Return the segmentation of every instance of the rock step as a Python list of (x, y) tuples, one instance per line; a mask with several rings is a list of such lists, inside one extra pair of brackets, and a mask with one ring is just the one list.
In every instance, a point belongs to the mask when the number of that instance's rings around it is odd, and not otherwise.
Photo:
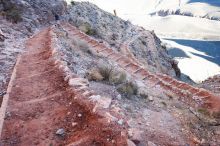
[[(83, 34), (80, 30), (73, 26), (69, 24), (64, 24), (63, 27), (71, 32), (74, 32), (71, 34), (76, 34), (75, 37), (79, 37), (79, 36), (96, 50), (101, 51), (104, 56), (114, 61), (120, 66), (126, 70), (127, 72), (132, 74), (132, 75), (145, 81), (149, 81), (155, 85), (159, 85), (166, 90), (168, 90), (176, 94), (177, 95), (185, 98), (185, 101), (189, 101), (188, 105), (189, 104), (193, 104), (190, 102), (193, 100), (195, 104), (200, 105), (202, 103), (197, 101), (199, 100), (195, 100), (194, 96), (196, 96), (200, 99), (204, 101), (204, 106), (206, 102), (210, 101), (209, 103), (219, 102), (220, 103), (220, 98), (206, 90), (197, 88), (190, 85), (177, 80), (171, 77), (164, 74), (154, 74), (133, 63), (133, 61), (126, 57), (114, 51), (112, 50), (114, 49), (109, 48), (102, 43), (100, 43), (94, 39), (84, 33)], [(220, 104), (214, 104), (213, 104), (212, 108), (209, 108), (209, 110), (218, 111), (220, 111)], [(84, 35), (86, 37), (81, 37)]]

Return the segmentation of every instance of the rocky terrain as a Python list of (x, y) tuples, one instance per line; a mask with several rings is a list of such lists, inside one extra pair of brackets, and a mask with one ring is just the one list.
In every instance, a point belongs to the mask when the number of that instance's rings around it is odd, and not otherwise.
[(211, 77), (201, 83), (200, 86), (209, 90), (213, 91), (215, 93), (220, 94), (220, 75), (216, 75), (216, 76)]
[(167, 54), (166, 50), (160, 45), (160, 41), (154, 33), (133, 25), (129, 21), (125, 21), (106, 12), (100, 9), (96, 6), (92, 4), (86, 2), (80, 3), (75, 2), (75, 4), (69, 9), (65, 18), (67, 20), (73, 25), (78, 27), (85, 32), (89, 33), (102, 41), (104, 41), (113, 48), (118, 51), (125, 55), (129, 55), (135, 59), (139, 60), (139, 62), (145, 66), (150, 70), (156, 72), (160, 72), (175, 76), (174, 70), (172, 67), (172, 60)]
[[(27, 7), (31, 10), (22, 12), (21, 22), (13, 22), (7, 19), (6, 14), (1, 15), (1, 47), (2, 54), (0, 75), (2, 80), (1, 91), (1, 96), (4, 96), (0, 114), (1, 145), (50, 145), (93, 146), (111, 145), (122, 146), (127, 145), (131, 146), (180, 145), (220, 145), (220, 101), (219, 92), (198, 88), (177, 80), (180, 74), (177, 63), (173, 61), (155, 34), (140, 27), (132, 25), (129, 21), (125, 21), (102, 10), (96, 6), (87, 2), (73, 2), (68, 6), (62, 1), (27, 1), (11, 1), (18, 7)], [(209, 80), (203, 85), (209, 85)], [(61, 20), (55, 22), (56, 17)], [(5, 14), (8, 10), (2, 9)], [(55, 4), (51, 7), (50, 2)], [(23, 28), (18, 26), (28, 26)], [(218, 81), (215, 79), (218, 87)]]

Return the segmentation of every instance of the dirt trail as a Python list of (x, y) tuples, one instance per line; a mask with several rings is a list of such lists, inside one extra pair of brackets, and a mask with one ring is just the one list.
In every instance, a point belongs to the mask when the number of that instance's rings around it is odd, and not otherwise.
[(171, 77), (164, 74), (154, 74), (145, 69), (138, 65), (132, 60), (131, 59), (116, 52), (111, 49), (100, 43), (94, 39), (81, 32), (75, 27), (67, 23), (62, 23), (62, 25), (66, 31), (71, 33), (75, 37), (77, 37), (86, 41), (89, 45), (91, 47), (95, 50), (100, 54), (115, 62), (120, 66), (126, 71), (131, 74), (134, 78), (139, 79), (141, 79), (144, 83), (148, 85), (152, 85), (152, 87), (158, 86), (166, 92), (166, 91), (170, 91), (179, 96), (182, 101), (194, 107), (200, 107), (207, 108), (211, 113), (214, 112), (220, 112), (220, 97), (204, 89), (194, 87), (186, 83), (177, 80)]
[[(16, 67), (17, 69), (15, 78), (12, 84), (12, 88), (9, 94), (9, 100), (4, 123), (0, 145), (7, 146), (15, 145), (24, 146), (37, 145), (41, 146), (52, 145), (75, 145), (73, 146), (82, 145), (119, 145), (121, 146), (126, 145), (126, 139), (122, 136), (120, 127), (113, 123), (106, 123), (102, 121), (102, 117), (91, 112), (89, 108), (84, 106), (75, 100), (77, 93), (74, 93), (72, 89), (66, 81), (64, 81), (64, 74), (56, 66), (52, 57), (50, 29), (45, 29), (28, 41), (26, 45), (26, 52), (22, 56)], [(62, 135), (56, 135), (56, 131), (62, 127), (66, 132)]]

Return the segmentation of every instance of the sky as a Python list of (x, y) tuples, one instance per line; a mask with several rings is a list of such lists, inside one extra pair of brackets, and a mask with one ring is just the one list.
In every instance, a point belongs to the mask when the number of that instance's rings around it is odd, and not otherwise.
[[(150, 5), (154, 3), (153, 2), (149, 3), (145, 0), (138, 0), (138, 2), (134, 0), (75, 0), (78, 1), (88, 1), (93, 3), (100, 7), (102, 9), (111, 13), (113, 13), (114, 8), (116, 10), (118, 15), (121, 16), (128, 14), (147, 14), (147, 11), (146, 6), (150, 4)], [(71, 0), (67, 0), (69, 1)]]
[[(118, 16), (122, 18), (122, 19), (129, 20), (134, 19), (134, 17), (140, 17), (147, 16), (147, 14), (148, 14), (155, 11), (157, 9), (164, 8), (168, 8), (172, 7), (175, 8), (179, 6), (179, 4), (184, 4), (191, 0), (181, 0), (181, 2), (178, 0), (73, 0), (76, 1), (88, 1), (95, 4), (102, 9), (109, 12), (113, 14), (113, 10), (116, 10)], [(72, 0), (67, 0), (65, 1), (69, 2)]]

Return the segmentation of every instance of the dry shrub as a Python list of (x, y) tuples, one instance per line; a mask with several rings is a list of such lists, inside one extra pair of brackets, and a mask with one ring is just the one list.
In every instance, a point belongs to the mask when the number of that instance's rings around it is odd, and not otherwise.
[(114, 66), (110, 64), (99, 64), (98, 67), (98, 69), (100, 73), (104, 78), (104, 80), (109, 81), (111, 74), (113, 74), (114, 70)]
[(88, 77), (87, 75), (88, 80), (99, 81), (101, 81), (105, 78), (100, 74), (99, 70), (98, 70), (94, 68), (92, 69), (88, 72)]
[(77, 43), (77, 47), (78, 45), (79, 49), (83, 50), (84, 52), (88, 52), (89, 48), (88, 44), (84, 41), (78, 40)]
[(127, 82), (123, 84), (118, 87), (117, 90), (121, 93), (129, 97), (133, 95), (137, 95), (137, 92), (138, 88), (136, 84), (132, 82)]
[(122, 70), (119, 69), (112, 64), (108, 62), (107, 63), (101, 62), (99, 62), (97, 66), (97, 68), (95, 68), (91, 69), (88, 73), (88, 79), (91, 80), (101, 81), (103, 80), (110, 84), (118, 85), (119, 84), (125, 83), (127, 79), (127, 77), (126, 73)]
[(125, 72), (120, 70), (112, 70), (114, 71), (110, 74), (109, 78), (109, 82), (115, 84), (120, 84), (125, 82), (127, 78), (127, 76)]
[(80, 25), (79, 28), (79, 29), (88, 35), (89, 35), (93, 36), (97, 34), (96, 30), (94, 29), (92, 29), (91, 25), (88, 23), (84, 23)]

